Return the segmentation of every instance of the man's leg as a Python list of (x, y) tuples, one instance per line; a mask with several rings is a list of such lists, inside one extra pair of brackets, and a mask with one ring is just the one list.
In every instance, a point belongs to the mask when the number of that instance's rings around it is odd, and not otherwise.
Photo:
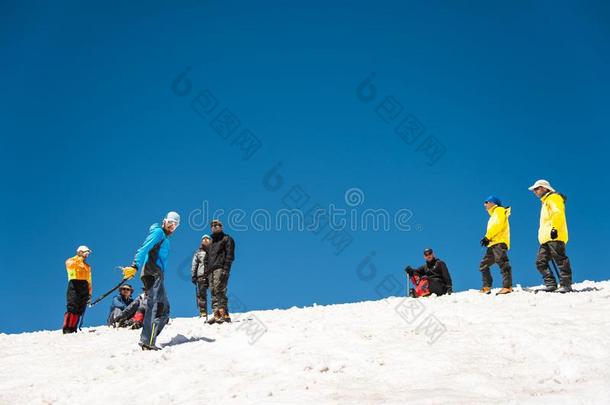
[(500, 243), (492, 247), (494, 258), (495, 263), (497, 263), (501, 270), (502, 277), (503, 283), (503, 288), (512, 288), (512, 271), (507, 254), (508, 248), (506, 244)]
[(212, 302), (212, 311), (215, 312), (220, 308), (219, 298), (220, 294), (219, 292), (220, 290), (221, 280), (220, 280), (222, 269), (216, 269), (211, 272), (210, 277), (211, 294)]
[(220, 279), (219, 303), (219, 307), (223, 309), (227, 319), (228, 317), (228, 306), (227, 289), (230, 271), (221, 270), (221, 274)]
[(198, 306), (200, 313), (207, 313), (207, 292), (208, 284), (206, 279), (202, 278), (197, 278), (197, 300)]
[(435, 294), (439, 296), (446, 294), (447, 290), (443, 283), (442, 283), (437, 280), (432, 279), (428, 279), (428, 285), (429, 291), (431, 294)]
[(482, 275), (482, 284), (483, 288), (491, 288), (493, 282), (490, 270), (490, 266), (494, 264), (494, 256), (491, 248), (487, 248), (485, 256), (481, 260), (479, 269)]
[(153, 330), (154, 320), (158, 317), (157, 310), (158, 312), (159, 276), (155, 277), (151, 276), (143, 276), (142, 280), (148, 293), (146, 309), (143, 324), (140, 340), (140, 344), (153, 345), (155, 334)]
[(63, 333), (73, 333), (77, 331), (78, 323), (86, 307), (86, 303), (88, 296), (88, 285), (86, 281), (82, 280), (70, 280), (67, 288), (66, 299), (67, 303), (66, 308), (67, 310), (64, 317)]
[(551, 255), (550, 250), (547, 243), (540, 245), (537, 256), (536, 261), (536, 266), (543, 279), (543, 281), (546, 287), (552, 289), (557, 289), (557, 282), (549, 267), (549, 260), (551, 259)]
[(162, 276), (159, 281), (160, 283), (158, 298), (157, 318), (153, 320), (154, 330), (155, 333), (153, 337), (153, 346), (156, 339), (156, 337), (161, 333), (163, 329), (169, 321), (170, 307), (169, 301), (166, 292), (164, 285), (164, 280)]
[(570, 262), (568, 257), (566, 254), (566, 246), (564, 242), (560, 241), (552, 241), (548, 243), (552, 258), (558, 266), (560, 275), (560, 282), (561, 286), (566, 287), (571, 287), (572, 283), (572, 272)]

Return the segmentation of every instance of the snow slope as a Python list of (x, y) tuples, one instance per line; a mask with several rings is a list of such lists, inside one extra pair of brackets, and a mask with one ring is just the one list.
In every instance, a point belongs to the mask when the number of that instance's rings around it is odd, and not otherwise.
[(196, 318), (174, 319), (158, 339), (164, 350), (157, 352), (142, 352), (137, 345), (139, 331), (109, 329), (105, 327), (83, 329), (84, 333), (63, 336), (59, 330), (0, 336), (0, 404), (79, 404), (83, 403), (210, 404), (241, 403), (261, 404), (472, 403), (553, 403), (559, 400), (570, 403), (610, 403), (610, 281), (580, 283), (574, 287), (590, 291), (565, 295), (518, 292), (505, 296), (484, 296), (475, 291), (417, 300), (397, 297), (371, 302), (281, 310), (251, 312), (238, 316), (239, 323), (209, 326)]

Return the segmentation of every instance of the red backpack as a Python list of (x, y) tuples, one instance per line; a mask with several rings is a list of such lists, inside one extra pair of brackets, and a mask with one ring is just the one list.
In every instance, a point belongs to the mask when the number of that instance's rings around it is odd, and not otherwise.
[(426, 276), (421, 276), (416, 273), (414, 273), (408, 277), (412, 283), (414, 287), (410, 289), (410, 295), (415, 298), (420, 297), (424, 297), (430, 295), (428, 279)]

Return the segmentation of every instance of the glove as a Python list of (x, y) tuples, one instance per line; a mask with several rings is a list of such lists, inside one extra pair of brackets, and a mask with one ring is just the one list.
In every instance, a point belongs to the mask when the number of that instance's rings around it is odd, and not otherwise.
[(452, 287), (448, 287), (447, 290), (447, 295), (451, 295), (452, 293)]
[(490, 241), (487, 237), (483, 237), (485, 238), (482, 238), (480, 242), (481, 246), (487, 247), (491, 241), (491, 239)]
[(411, 266), (407, 266), (404, 270), (409, 276), (413, 276), (412, 275), (414, 271), (414, 270)]
[(134, 277), (137, 272), (137, 269), (133, 266), (129, 266), (122, 269), (124, 279), (130, 279)]
[(558, 231), (554, 228), (553, 228), (550, 233), (551, 239), (553, 240), (557, 239), (558, 235)]
[(196, 276), (192, 276), (191, 279), (192, 283), (195, 284), (197, 283), (197, 278)]

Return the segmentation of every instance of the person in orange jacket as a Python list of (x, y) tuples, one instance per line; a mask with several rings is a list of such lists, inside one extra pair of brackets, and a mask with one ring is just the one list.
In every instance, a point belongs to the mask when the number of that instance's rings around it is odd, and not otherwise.
[(66, 296), (67, 304), (67, 309), (64, 315), (63, 334), (72, 333), (77, 331), (79, 321), (82, 316), (91, 297), (92, 291), (92, 287), (91, 266), (86, 261), (91, 251), (86, 245), (78, 247), (76, 256), (70, 258), (65, 262), (68, 279), (68, 283)]

